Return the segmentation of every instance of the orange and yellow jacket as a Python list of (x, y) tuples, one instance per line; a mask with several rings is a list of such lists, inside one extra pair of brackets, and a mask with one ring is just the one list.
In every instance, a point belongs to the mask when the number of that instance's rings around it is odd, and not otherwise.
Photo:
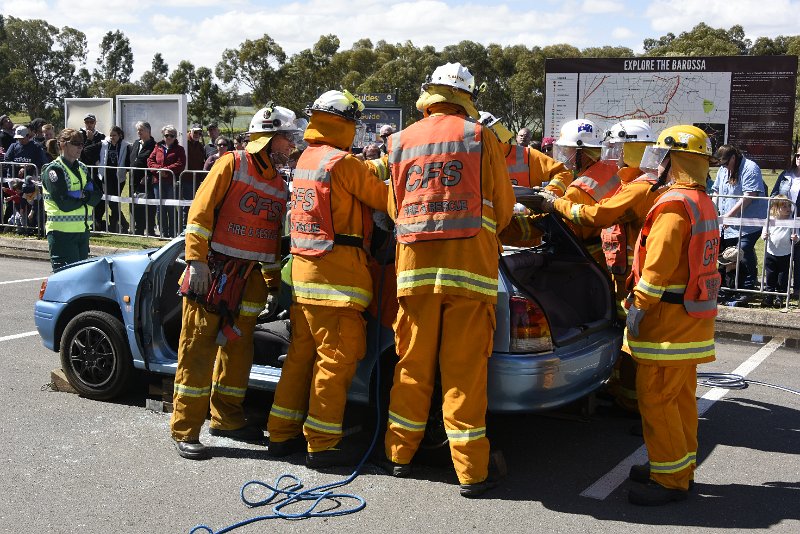
[[(189, 209), (185, 237), (185, 260), (207, 262), (209, 250), (209, 242), (214, 230), (216, 212), (221, 207), (230, 187), (235, 168), (235, 156), (230, 152), (221, 156), (207, 176), (202, 182)], [(276, 187), (283, 186), (282, 179), (277, 173), (266, 156), (247, 155), (252, 173), (261, 177), (266, 184)], [(275, 263), (263, 264), (261, 268), (265, 280), (270, 288), (277, 288), (280, 284), (280, 257)]]
[[(336, 245), (330, 252), (321, 257), (293, 256), (291, 269), (293, 300), (299, 303), (364, 310), (372, 299), (372, 280), (368, 267), (367, 252), (359, 247)], [(364, 162), (349, 153), (334, 166), (331, 172), (331, 208), (335, 233), (364, 237), (366, 231), (362, 217), (362, 204), (376, 210), (385, 211), (388, 197), (388, 186), (378, 179)], [(311, 144), (325, 144), (347, 151), (355, 133), (354, 123), (329, 113), (313, 113), (303, 138)]]
[[(562, 163), (555, 160), (535, 149), (505, 143), (500, 145), (506, 155), (506, 162), (513, 185), (519, 185), (527, 187), (539, 187), (545, 182), (549, 182), (545, 189), (559, 197), (563, 195), (568, 185), (573, 179), (573, 174)], [(523, 173), (527, 175), (527, 180), (515, 180), (515, 174)]]
[[(646, 311), (639, 328), (640, 336), (633, 338), (626, 337), (622, 347), (640, 364), (660, 366), (672, 366), (693, 365), (713, 361), (715, 357), (714, 342), (715, 317), (703, 318), (690, 317), (683, 304), (674, 304), (661, 300), (661, 296), (645, 292), (642, 287), (662, 288), (666, 291), (672, 288), (686, 287), (689, 277), (688, 247), (691, 235), (691, 222), (684, 206), (678, 202), (669, 202), (659, 207), (646, 242), (646, 251), (641, 249), (635, 253), (640, 254), (641, 276), (639, 284), (633, 288), (633, 306)], [(687, 189), (705, 190), (704, 186), (697, 184), (677, 183), (666, 190)]]
[[(482, 218), (494, 221), (495, 230), (491, 231), (484, 225), (475, 236), (464, 239), (421, 241), (408, 244), (398, 243), (396, 249), (396, 263), (398, 286), (397, 297), (421, 294), (437, 293), (458, 295), (494, 303), (497, 296), (498, 274), (498, 254), (503, 250), (497, 235), (509, 222), (513, 212), (514, 196), (500, 144), (495, 135), (482, 135), (481, 184), (483, 198), (487, 200), (482, 206)], [(426, 115), (459, 115), (467, 119), (464, 108), (443, 101), (427, 108)], [(397, 219), (397, 208), (394, 194), (389, 194), (389, 214), (393, 219)], [(425, 118), (408, 128), (427, 128)], [(436, 132), (430, 131), (431, 139), (435, 138)]]

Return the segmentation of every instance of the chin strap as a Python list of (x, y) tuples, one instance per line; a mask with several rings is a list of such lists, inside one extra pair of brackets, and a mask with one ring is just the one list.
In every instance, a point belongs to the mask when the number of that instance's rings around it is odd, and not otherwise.
[(665, 185), (666, 185), (667, 181), (667, 177), (671, 166), (671, 159), (665, 167), (663, 171), (659, 174), (657, 182), (650, 187), (650, 192), (654, 192)]

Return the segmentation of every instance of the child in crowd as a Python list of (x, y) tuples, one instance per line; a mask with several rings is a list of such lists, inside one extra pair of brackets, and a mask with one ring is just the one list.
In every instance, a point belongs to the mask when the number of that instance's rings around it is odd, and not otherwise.
[[(787, 291), (791, 253), (793, 246), (798, 240), (798, 233), (796, 228), (777, 225), (778, 221), (792, 220), (794, 215), (792, 203), (786, 195), (775, 195), (770, 204), (769, 216), (761, 236), (766, 242), (766, 252), (764, 260), (764, 264), (766, 283), (766, 291), (783, 293)], [(774, 295), (767, 295), (762, 303), (762, 307), (783, 307), (783, 297)], [(793, 260), (800, 261), (800, 257)]]

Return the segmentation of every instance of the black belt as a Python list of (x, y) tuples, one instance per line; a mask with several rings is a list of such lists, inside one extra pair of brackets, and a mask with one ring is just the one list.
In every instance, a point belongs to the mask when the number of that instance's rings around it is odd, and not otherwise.
[(661, 297), (661, 301), (674, 304), (683, 304), (684, 300), (684, 293), (679, 293), (667, 292), (665, 291)]
[(363, 248), (364, 242), (363, 237), (341, 234), (334, 234), (334, 245), (342, 245), (355, 247), (359, 248)]

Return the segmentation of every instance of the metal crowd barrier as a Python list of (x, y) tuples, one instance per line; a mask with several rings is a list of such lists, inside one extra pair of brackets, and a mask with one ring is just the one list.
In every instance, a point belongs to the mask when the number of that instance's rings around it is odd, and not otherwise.
[[(2, 183), (0, 190), (0, 203), (2, 215), (0, 226), (4, 231), (14, 231), (19, 234), (44, 237), (44, 212), (39, 175), (39, 171), (34, 163), (0, 162), (0, 179)], [(34, 191), (25, 193), (24, 188), (26, 183), (34, 185)], [(11, 199), (18, 198), (16, 203)]]
[[(771, 220), (769, 213), (773, 203), (777, 200), (773, 197), (740, 195), (726, 195), (712, 194), (711, 196), (717, 206), (721, 198), (741, 199), (745, 198), (752, 202), (767, 203), (767, 218), (724, 217), (720, 213), (719, 222), (721, 235), (725, 226), (738, 228), (737, 246), (741, 255), (741, 249), (738, 244), (743, 234), (742, 227), (758, 227), (762, 229), (766, 228), (768, 232), (772, 228), (786, 227), (795, 229), (795, 233), (800, 234), (800, 218), (795, 204), (790, 201), (792, 208), (792, 217), (788, 219), (776, 220)], [(758, 283), (758, 289), (740, 287), (740, 271), (741, 257), (736, 262), (734, 278), (734, 287), (724, 286), (722, 287), (744, 294), (749, 294), (761, 297), (769, 295), (783, 298), (783, 308), (788, 310), (790, 296), (797, 293), (800, 289), (794, 286), (795, 251), (800, 247), (800, 243), (793, 245), (790, 249), (789, 267), (787, 277), (787, 291), (770, 291), (765, 288), (766, 272), (763, 263)], [(762, 241), (762, 258), (766, 259), (768, 241), (759, 237)], [(723, 250), (719, 250), (719, 254), (722, 254)]]

